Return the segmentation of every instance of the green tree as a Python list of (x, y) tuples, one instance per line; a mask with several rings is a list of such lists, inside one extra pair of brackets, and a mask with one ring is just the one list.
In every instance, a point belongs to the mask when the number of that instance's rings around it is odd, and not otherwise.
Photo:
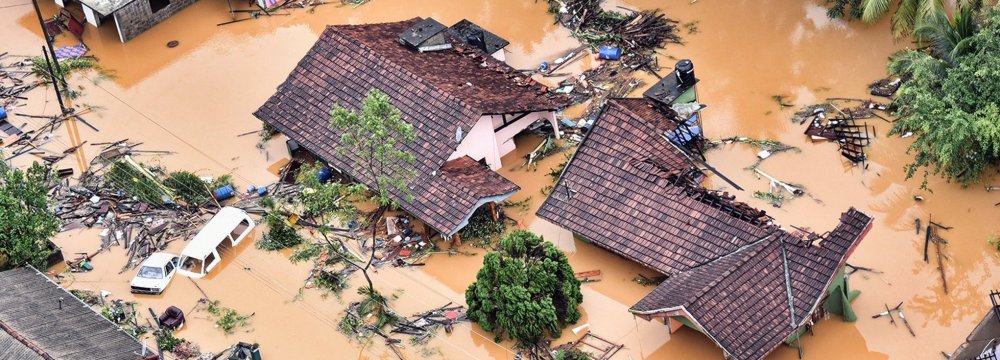
[(579, 320), (581, 316), (576, 306), (583, 301), (579, 282), (576, 278), (565, 254), (550, 243), (529, 231), (515, 230), (501, 239), (496, 251), (490, 252), (484, 257), (483, 266), (478, 273), (476, 281), (468, 287), (465, 293), (469, 319), (478, 323), (482, 328), (495, 334), (497, 342), (506, 335), (524, 345), (537, 344), (547, 332), (551, 337), (558, 337), (564, 327)]
[(927, 174), (940, 174), (950, 181), (954, 180), (966, 185), (981, 181), (981, 175), (1000, 158), (1000, 6), (990, 11), (981, 30), (970, 38), (966, 53), (957, 55), (951, 63), (932, 57), (925, 52), (910, 50), (897, 55), (890, 61), (889, 72), (907, 79), (896, 93), (893, 101), (899, 121), (894, 124), (892, 134), (915, 133), (917, 138), (907, 151), (914, 154), (914, 161), (906, 166), (907, 177), (912, 177), (916, 171), (923, 170), (924, 176), (923, 188), (927, 187)]
[(371, 230), (371, 253), (363, 266), (351, 262), (361, 270), (367, 282), (367, 289), (359, 289), (359, 294), (365, 296), (366, 301), (380, 305), (365, 307), (378, 312), (360, 315), (375, 315), (381, 318), (386, 312), (387, 305), (384, 298), (375, 288), (368, 272), (372, 265), (376, 255), (375, 239), (376, 235), (376, 226), (382, 219), (385, 209), (394, 205), (393, 196), (401, 196), (411, 201), (413, 197), (407, 184), (417, 175), (412, 167), (415, 157), (404, 149), (415, 140), (415, 133), (412, 125), (402, 120), (401, 113), (390, 101), (389, 96), (377, 89), (372, 89), (363, 101), (360, 113), (350, 110), (335, 104), (331, 112), (330, 128), (342, 132), (338, 152), (350, 162), (356, 178), (367, 186), (369, 199), (379, 206), (370, 224)]
[(934, 57), (953, 64), (957, 57), (971, 50), (970, 46), (972, 38), (978, 30), (978, 24), (974, 18), (972, 9), (968, 7), (963, 7), (954, 14), (953, 20), (948, 18), (946, 12), (940, 11), (928, 18), (914, 30), (919, 44), (930, 46), (931, 53)]
[(48, 239), (58, 231), (59, 222), (49, 205), (47, 181), (51, 170), (35, 163), (25, 171), (0, 164), (0, 269), (29, 265), (42, 269), (46, 268), (46, 260), (51, 253), (48, 247)]
[[(935, 17), (937, 13), (942, 13), (945, 5), (941, 0), (827, 0), (828, 8), (827, 15), (832, 18), (840, 18), (855, 19), (859, 18), (868, 23), (875, 23), (889, 12), (891, 8), (895, 7), (891, 21), (891, 27), (894, 37), (901, 38), (909, 35), (927, 19)], [(957, 0), (957, 8), (977, 9), (982, 5), (982, 0)]]

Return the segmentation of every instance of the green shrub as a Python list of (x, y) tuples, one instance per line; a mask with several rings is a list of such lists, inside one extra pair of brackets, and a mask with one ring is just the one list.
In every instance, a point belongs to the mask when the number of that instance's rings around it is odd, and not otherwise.
[(210, 200), (210, 194), (209, 189), (206, 183), (193, 173), (186, 171), (172, 172), (162, 183), (173, 190), (176, 196), (191, 206), (199, 206)]
[(293, 227), (288, 225), (285, 221), (282, 216), (277, 213), (273, 212), (265, 216), (265, 221), (269, 229), (256, 244), (256, 248), (272, 251), (292, 247), (301, 244), (304, 240)]

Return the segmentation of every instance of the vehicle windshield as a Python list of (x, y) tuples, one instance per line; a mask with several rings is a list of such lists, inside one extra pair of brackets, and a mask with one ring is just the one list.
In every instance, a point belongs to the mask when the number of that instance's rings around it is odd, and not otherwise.
[(137, 276), (141, 278), (152, 279), (163, 279), (163, 272), (162, 268), (146, 266), (143, 266), (139, 271)]

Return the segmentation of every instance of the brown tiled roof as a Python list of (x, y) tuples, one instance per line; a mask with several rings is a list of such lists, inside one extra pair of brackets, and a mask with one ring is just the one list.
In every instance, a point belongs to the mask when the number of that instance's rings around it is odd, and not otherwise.
[(504, 63), (478, 50), (465, 45), (464, 41), (448, 36), (455, 48), (448, 50), (419, 53), (398, 43), (397, 39), (400, 33), (423, 19), (415, 18), (409, 20), (391, 23), (356, 25), (340, 25), (328, 27), (327, 33), (332, 29), (374, 53), (378, 61), (397, 66), (419, 79), (427, 86), (433, 87), (444, 92), (483, 114), (498, 114), (528, 111), (555, 110), (566, 105), (567, 101), (563, 96), (539, 95), (543, 87)]
[(694, 168), (681, 151), (661, 135), (670, 121), (646, 105), (646, 99), (611, 99), (566, 168), (551, 194), (538, 211), (538, 215), (625, 257), (669, 275), (668, 279), (633, 307), (631, 311), (646, 315), (683, 310), (730, 355), (738, 359), (762, 359), (801, 325), (816, 306), (848, 255), (870, 227), (872, 218), (853, 209), (842, 215), (840, 224), (815, 247), (771, 224), (766, 214), (734, 200), (726, 194), (716, 194), (698, 186), (691, 175)]
[(852, 208), (841, 216), (841, 223), (817, 245), (809, 245), (783, 231), (778, 231), (737, 251), (709, 263), (672, 276), (632, 307), (631, 311), (641, 314), (653, 314), (680, 309), (688, 313), (698, 326), (735, 359), (762, 359), (805, 323), (824, 295), (833, 278), (843, 265), (847, 257), (871, 226), (872, 218)]
[[(557, 109), (563, 99), (537, 95), (538, 85), (518, 86), (530, 81), (514, 75), (510, 68), (475, 50), (456, 49), (419, 53), (396, 42), (399, 33), (422, 19), (416, 18), (407, 21), (381, 24), (329, 26), (272, 97), (253, 114), (258, 118), (271, 125), (328, 163), (364, 183), (371, 183), (353, 171), (354, 162), (337, 152), (341, 133), (328, 128), (330, 111), (335, 103), (356, 112), (369, 90), (377, 89), (387, 94), (402, 114), (402, 119), (413, 125), (417, 140), (404, 146), (416, 159), (412, 165), (418, 176), (409, 183), (412, 201), (396, 193), (394, 198), (401, 207), (442, 233), (451, 234), (458, 230), (479, 199), (471, 199), (477, 194), (493, 192), (485, 190), (478, 193), (461, 190), (442, 176), (442, 167), (459, 144), (456, 137), (458, 127), (466, 134), (483, 114)], [(479, 180), (478, 184), (492, 189), (510, 187), (510, 182), (494, 174)]]
[[(771, 231), (771, 227), (747, 217), (738, 217), (727, 209), (741, 205), (690, 186), (674, 185), (675, 178), (689, 173), (695, 169), (682, 153), (661, 136), (661, 132), (633, 111), (642, 104), (632, 99), (614, 99), (609, 102), (570, 162), (552, 192), (538, 211), (538, 215), (620, 255), (667, 274), (674, 273), (700, 265), (735, 251), (757, 240)], [(753, 217), (761, 217), (764, 213), (759, 211)]]
[(512, 193), (520, 189), (519, 186), (509, 180), (468, 156), (463, 156), (446, 162), (441, 168), (442, 178), (450, 182), (453, 186), (459, 190), (470, 194), (477, 199)]

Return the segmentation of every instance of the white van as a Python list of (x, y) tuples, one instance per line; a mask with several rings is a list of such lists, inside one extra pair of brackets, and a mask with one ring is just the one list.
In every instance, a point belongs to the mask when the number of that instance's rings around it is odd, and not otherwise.
[(219, 248), (227, 238), (233, 248), (250, 234), (255, 226), (254, 222), (246, 212), (240, 209), (228, 206), (223, 208), (201, 229), (182, 251), (180, 259), (178, 272), (186, 276), (194, 278), (202, 278), (210, 271), (220, 263)]

